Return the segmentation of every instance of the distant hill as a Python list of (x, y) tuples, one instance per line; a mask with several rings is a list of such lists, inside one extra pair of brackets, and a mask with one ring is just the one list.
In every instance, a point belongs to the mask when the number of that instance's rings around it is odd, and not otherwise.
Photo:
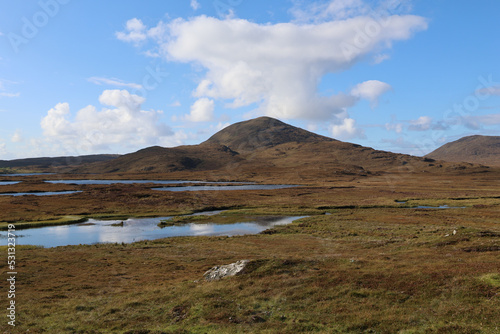
[(182, 146), (171, 148), (165, 148), (157, 146), (146, 148), (133, 153), (123, 155), (114, 160), (84, 165), (78, 167), (72, 170), (72, 172), (93, 173), (133, 172), (168, 172), (188, 170), (211, 170), (218, 169), (228, 164), (242, 161), (237, 152), (235, 152), (226, 146), (206, 143), (198, 145), (186, 146)]
[(119, 155), (107, 154), (103, 154), (99, 155), (72, 156), (58, 157), (51, 157), (29, 158), (25, 159), (5, 160), (0, 160), (0, 168), (34, 168), (45, 169), (64, 166), (72, 166), (96, 162), (108, 161), (119, 157)]
[(213, 177), (232, 179), (247, 177), (251, 178), (261, 175), (274, 175), (284, 180), (319, 178), (337, 175), (364, 175), (388, 172), (450, 172), (474, 167), (466, 163), (447, 163), (426, 157), (424, 158), (376, 150), (368, 147), (340, 141), (298, 128), (269, 117), (261, 117), (231, 125), (215, 134), (206, 141), (198, 145), (182, 146), (171, 148), (151, 147), (110, 160), (81, 165), (68, 171), (75, 173), (149, 172), (202, 171), (210, 171)]
[(454, 142), (447, 143), (429, 154), (425, 157), (454, 162), (465, 162), (474, 163), (492, 166), (500, 166), (500, 136), (487, 136), (476, 135), (464, 137)]

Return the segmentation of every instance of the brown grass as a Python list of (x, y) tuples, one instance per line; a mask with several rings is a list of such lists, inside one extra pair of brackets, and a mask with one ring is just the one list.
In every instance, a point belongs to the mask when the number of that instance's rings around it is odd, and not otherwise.
[[(8, 186), (9, 190), (84, 190), (81, 194), (52, 197), (0, 197), (0, 221), (41, 221), (65, 216), (162, 215), (186, 213), (205, 209), (232, 208), (228, 214), (237, 215), (308, 213), (315, 215), (286, 226), (280, 226), (259, 235), (231, 237), (184, 237), (134, 243), (42, 248), (18, 246), (16, 259), (18, 274), (16, 298), (18, 321), (15, 329), (7, 327), (5, 320), (0, 323), (1, 332), (12, 333), (78, 333), (292, 333), (307, 332), (330, 333), (498, 333), (499, 292), (500, 178), (494, 173), (462, 175), (421, 175), (389, 174), (366, 177), (337, 176), (313, 182), (296, 178), (279, 179), (277, 175), (260, 175), (246, 180), (260, 180), (269, 183), (303, 183), (304, 187), (270, 191), (191, 192), (177, 193), (152, 191), (145, 185), (77, 186), (41, 184), (38, 176), (30, 178), (31, 183)], [(201, 275), (212, 266), (231, 263), (242, 259), (252, 260), (244, 274), (217, 282), (204, 282)], [(403, 206), (424, 205), (467, 206), (463, 209), (443, 210), (410, 209)], [(197, 179), (217, 180), (217, 174), (198, 174)], [(6, 291), (6, 280), (0, 280), (0, 291)], [(0, 268), (6, 273), (6, 262), (1, 261)], [(182, 173), (162, 177), (182, 177)]]
[[(29, 328), (31, 333), (225, 333), (250, 332), (289, 333), (308, 332), (347, 333), (497, 333), (499, 329), (498, 316), (499, 301), (498, 251), (468, 252), (465, 248), (498, 246), (500, 229), (498, 224), (499, 208), (495, 207), (458, 210), (378, 209), (347, 209), (334, 211), (332, 215), (315, 216), (253, 236), (174, 238), (123, 245), (70, 246), (47, 249), (20, 249), (18, 255), (18, 333)], [(201, 275), (214, 265), (231, 263), (241, 259), (250, 259), (251, 263), (244, 274), (218, 282), (204, 282)], [(0, 291), (7, 287), (2, 282)]]

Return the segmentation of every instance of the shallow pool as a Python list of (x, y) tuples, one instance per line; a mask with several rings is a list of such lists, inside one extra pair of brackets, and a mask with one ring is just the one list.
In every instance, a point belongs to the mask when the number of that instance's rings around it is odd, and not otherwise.
[(27, 195), (42, 196), (47, 196), (62, 195), (66, 195), (70, 194), (79, 193), (83, 191), (60, 191), (58, 192), (35, 192), (15, 193), (0, 193), (0, 196), (23, 196)]
[(218, 186), (191, 186), (175, 187), (171, 187), (153, 188), (153, 190), (166, 191), (215, 191), (238, 190), (269, 190), (282, 189), (296, 187), (298, 186), (294, 185), (262, 185), (254, 184), (252, 185), (240, 185)]
[[(83, 223), (68, 225), (23, 229), (16, 231), (17, 238), (16, 243), (20, 245), (38, 245), (46, 247), (52, 247), (70, 245), (104, 243), (129, 243), (142, 240), (152, 240), (162, 238), (184, 236), (232, 236), (259, 233), (274, 226), (288, 224), (295, 220), (304, 217), (288, 217), (276, 216), (247, 219), (242, 216), (242, 221), (230, 224), (196, 223), (191, 223), (160, 228), (157, 223), (169, 217), (149, 218), (131, 218), (123, 221), (123, 226), (121, 226), (122, 220), (100, 220), (90, 219)], [(7, 231), (0, 231), (0, 239), (2, 246), (7, 244)], [(198, 214), (210, 215), (211, 213), (204, 212)]]

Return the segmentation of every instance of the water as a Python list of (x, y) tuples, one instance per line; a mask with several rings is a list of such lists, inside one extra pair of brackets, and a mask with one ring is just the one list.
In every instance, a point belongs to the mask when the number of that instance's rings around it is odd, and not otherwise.
[(447, 205), (444, 205), (435, 207), (431, 206), (420, 206), (414, 207), (412, 208), (421, 209), (452, 209), (467, 208), (465, 207), (451, 207)]
[(48, 180), (44, 182), (55, 184), (65, 184), (88, 185), (100, 185), (123, 184), (145, 184), (149, 183), (162, 184), (174, 184), (197, 183), (225, 184), (231, 183), (232, 184), (240, 184), (244, 182), (219, 182), (197, 181), (175, 180), (52, 180)]
[(214, 191), (237, 190), (271, 190), (289, 188), (294, 187), (298, 187), (295, 185), (236, 185), (232, 186), (193, 186), (175, 187), (171, 187), (153, 188), (153, 190), (166, 191)]
[[(422, 206), (408, 207), (406, 208), (413, 209), (454, 209), (467, 208), (465, 207), (451, 207), (447, 205), (444, 205), (440, 206)], [(405, 204), (408, 202), (406, 201), (396, 201), (396, 203), (401, 204)]]
[(0, 185), (12, 185), (20, 183), (21, 182), (11, 181), (0, 181)]
[(61, 191), (57, 192), (36, 192), (16, 193), (0, 193), (0, 196), (23, 196), (27, 195), (44, 196), (63, 195), (78, 193), (82, 192), (83, 191)]
[(4, 177), (19, 176), (30, 176), (47, 175), (52, 175), (56, 173), (17, 173), (15, 174), (0, 174), (0, 177)]
[[(191, 223), (183, 225), (160, 228), (156, 225), (168, 216), (158, 218), (131, 218), (123, 221), (123, 226), (112, 226), (112, 224), (120, 224), (122, 220), (101, 220), (89, 219), (86, 223), (18, 230), (16, 243), (22, 245), (38, 245), (46, 247), (52, 247), (70, 245), (104, 243), (129, 243), (142, 240), (152, 240), (161, 238), (181, 236), (229, 236), (259, 233), (274, 226), (288, 224), (295, 220), (304, 217), (264, 217), (260, 219), (229, 224), (213, 224), (209, 223), (203, 224)], [(7, 231), (0, 231), (0, 241), (3, 246), (7, 244)], [(198, 213), (206, 215), (221, 213), (217, 212), (210, 213)]]

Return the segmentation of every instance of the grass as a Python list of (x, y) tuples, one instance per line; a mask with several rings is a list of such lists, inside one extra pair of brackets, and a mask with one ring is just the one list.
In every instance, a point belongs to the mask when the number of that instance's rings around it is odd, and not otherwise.
[[(17, 326), (13, 330), (0, 321), (0, 333), (84, 333), (424, 333), (500, 333), (498, 317), (500, 284), (499, 274), (500, 228), (500, 177), (492, 173), (466, 175), (376, 175), (368, 177), (337, 176), (323, 179), (309, 177), (312, 183), (303, 187), (269, 191), (185, 192), (174, 193), (154, 191), (143, 185), (82, 186), (49, 184), (40, 181), (47, 176), (23, 177), (24, 183), (4, 187), (5, 191), (40, 191), (83, 190), (79, 194), (47, 198), (19, 197), (0, 197), (0, 221), (15, 223), (16, 227), (65, 224), (88, 218), (120, 220), (130, 217), (178, 216), (171, 221), (182, 222), (217, 220), (231, 222), (244, 216), (273, 215), (311, 216), (285, 226), (277, 226), (258, 235), (227, 237), (181, 237), (126, 244), (104, 244), (50, 248), (18, 246), (16, 252), (18, 279), (16, 283)], [(228, 264), (247, 258), (250, 263), (244, 274), (215, 282), (204, 282), (202, 273), (216, 265)], [(218, 209), (228, 210), (218, 217), (180, 217), (185, 214)], [(463, 209), (432, 210), (410, 208), (418, 205), (467, 207)], [(279, 174), (276, 179), (262, 173), (257, 176), (269, 183), (279, 183)], [(7, 282), (0, 279), (0, 291), (7, 291)], [(195, 178), (202, 180), (216, 177), (201, 174)], [(292, 179), (289, 183), (306, 184), (304, 180)], [(6, 271), (6, 261), (0, 261), (0, 270)]]
[[(35, 248), (19, 250), (18, 261), (22, 275), (18, 282), (18, 330), (23, 331), (29, 328), (31, 333), (290, 333), (308, 332), (325, 333), (498, 333), (499, 292), (498, 251), (466, 252), (465, 248), (499, 245), (499, 207), (456, 210), (427, 210), (382, 208), (333, 210), (332, 215), (318, 215), (302, 219), (285, 226), (278, 226), (259, 235), (228, 237), (183, 237), (140, 242), (132, 244), (73, 246), (45, 249)], [(205, 282), (202, 278), (204, 272), (214, 265), (227, 264), (243, 259), (251, 260), (244, 274), (215, 282)]]
[[(21, 229), (36, 228), (50, 226), (55, 226), (73, 224), (80, 223), (86, 221), (87, 219), (86, 217), (78, 216), (66, 216), (56, 219), (46, 220), (27, 222), (16, 222), (15, 225), (16, 229)], [(8, 230), (9, 223), (4, 222), (0, 222), (0, 231), (4, 230)]]

